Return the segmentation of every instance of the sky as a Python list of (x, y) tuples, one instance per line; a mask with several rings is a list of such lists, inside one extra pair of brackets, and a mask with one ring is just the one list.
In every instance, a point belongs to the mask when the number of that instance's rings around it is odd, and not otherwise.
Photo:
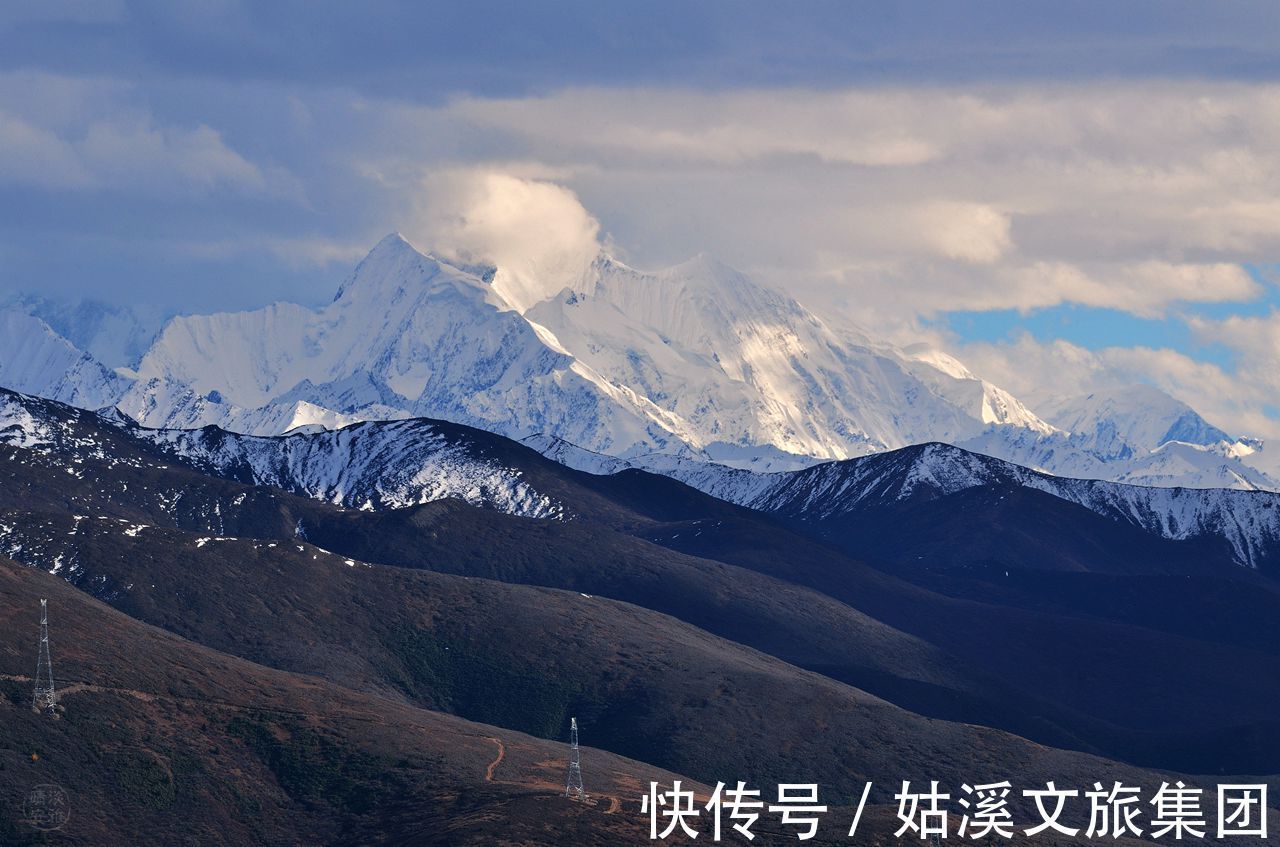
[(17, 293), (191, 312), (252, 308), (277, 299), (322, 304), (381, 235), (399, 230), (421, 249), (533, 268), (565, 268), (603, 248), (637, 267), (660, 267), (704, 251), (830, 316), (897, 343), (927, 341), (958, 356), (974, 371), (1030, 401), (1145, 382), (1164, 388), (1234, 434), (1280, 439), (1280, 3), (1192, 2), (764, 2), (306, 2), (18, 0), (0, 8), (0, 298)]

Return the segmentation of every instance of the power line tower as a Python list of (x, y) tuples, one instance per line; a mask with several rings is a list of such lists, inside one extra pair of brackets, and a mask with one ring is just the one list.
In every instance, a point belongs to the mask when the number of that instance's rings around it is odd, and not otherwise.
[(35, 711), (51, 714), (55, 712), (57, 701), (52, 672), (49, 643), (48, 629), (47, 600), (42, 599), (38, 666), (35, 681), (33, 707)]
[(578, 728), (575, 716), (571, 722), (570, 758), (565, 796), (575, 800), (585, 802), (588, 798), (583, 786), (580, 763), (580, 754)]

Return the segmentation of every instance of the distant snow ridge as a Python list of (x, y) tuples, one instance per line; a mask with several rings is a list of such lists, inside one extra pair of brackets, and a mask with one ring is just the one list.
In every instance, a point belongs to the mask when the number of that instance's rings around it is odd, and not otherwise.
[[(524, 479), (524, 472), (488, 454), (477, 438), (501, 439), (461, 427), (424, 420), (359, 424), (338, 431), (320, 430), (275, 437), (246, 436), (209, 427), (199, 430), (155, 430), (143, 428), (117, 414), (96, 414), (0, 389), (0, 444), (25, 448), (72, 473), (86, 459), (116, 465), (163, 467), (182, 462), (214, 474), (252, 484), (265, 485), (352, 508), (373, 509), (393, 508), (452, 498), (522, 517), (569, 520), (572, 516), (557, 499), (539, 491)], [(174, 506), (183, 492), (155, 492), (166, 509)], [(131, 444), (121, 451), (108, 435), (116, 431)]]
[[(277, 488), (352, 508), (384, 509), (454, 498), (514, 515), (534, 518), (572, 519), (560, 500), (531, 481), (511, 443), (477, 430), (423, 419), (356, 424), (337, 431), (319, 430), (272, 437), (241, 435), (210, 427), (200, 430), (149, 430), (116, 416), (96, 415), (53, 402), (0, 390), (0, 444), (29, 448), (55, 458), (71, 471), (88, 457), (111, 463), (158, 464), (170, 456), (218, 475)], [(851, 516), (910, 498), (946, 496), (976, 487), (1036, 489), (1169, 539), (1220, 538), (1228, 544), (1237, 562), (1253, 568), (1280, 554), (1280, 493), (1223, 489), (1159, 488), (1057, 477), (949, 445), (934, 443), (788, 472), (762, 473), (659, 452), (621, 461), (548, 437), (527, 438), (527, 445), (571, 467), (595, 473), (614, 473), (632, 467), (665, 474), (721, 499), (788, 518), (818, 520)], [(124, 458), (111, 448), (104, 434), (118, 431), (140, 446)], [(158, 493), (176, 503), (181, 491)]]
[(852, 515), (876, 505), (923, 496), (944, 496), (977, 487), (1031, 487), (1169, 539), (1221, 538), (1228, 543), (1238, 564), (1257, 568), (1265, 557), (1280, 549), (1280, 496), (1270, 492), (1221, 489), (1164, 488), (1057, 477), (945, 444), (930, 444), (879, 455), (817, 466), (806, 470), (782, 474), (753, 474), (724, 468), (717, 476), (704, 469), (686, 481), (720, 498), (782, 516), (827, 519), (841, 515)]
[(561, 503), (529, 486), (520, 470), (477, 455), (472, 445), (424, 420), (356, 425), (339, 430), (270, 437), (237, 435), (212, 428), (197, 430), (137, 430), (137, 434), (217, 474), (260, 485), (266, 485), (351, 508), (378, 509), (402, 507), (450, 498), (524, 517), (554, 519), (568, 517)]
[(92, 357), (76, 347), (38, 318), (22, 312), (8, 309), (0, 311), (0, 386), (23, 392), (36, 394), (85, 408), (95, 409), (114, 404), (121, 398), (128, 387), (128, 381), (104, 367)]

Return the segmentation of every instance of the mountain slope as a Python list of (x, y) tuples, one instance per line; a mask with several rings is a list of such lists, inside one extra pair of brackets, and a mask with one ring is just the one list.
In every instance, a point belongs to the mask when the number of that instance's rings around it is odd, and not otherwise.
[[(133, 620), (45, 573), (0, 558), (0, 613), (9, 621), (28, 620), (32, 628), (9, 626), (0, 634), (0, 707), (7, 729), (0, 750), (0, 795), (15, 799), (0, 806), (0, 829), (6, 844), (37, 845), (56, 839), (86, 845), (211, 843), (237, 845), (388, 843), (432, 845), (493, 843), (497, 837), (512, 845), (553, 845), (569, 830), (585, 844), (605, 845), (641, 840), (646, 821), (636, 813), (606, 815), (604, 808), (564, 801), (562, 784), (566, 746), (428, 711), (319, 680), (263, 667), (207, 648)], [(30, 707), (32, 642), (41, 598), (48, 598), (55, 672), (63, 711), (59, 719), (33, 714)], [(649, 779), (670, 783), (672, 774), (592, 748), (581, 755), (598, 793), (632, 799)], [(71, 814), (66, 826), (55, 835), (39, 834), (18, 820), (21, 801), (35, 784), (59, 784), (70, 798)], [(419, 829), (424, 810), (454, 822), (448, 831)], [(503, 753), (496, 776), (486, 776), (498, 750)]]
[[(15, 511), (60, 511), (68, 521), (117, 517), (115, 535), (146, 537), (151, 527), (177, 527), (201, 533), (200, 537), (252, 536), (291, 543), (299, 533), (323, 547), (359, 560), (566, 589), (637, 603), (929, 714), (1007, 727), (1045, 741), (1097, 749), (1144, 762), (1233, 762), (1238, 769), (1253, 769), (1269, 754), (1264, 714), (1255, 712), (1271, 676), (1240, 670), (1270, 661), (1276, 634), (1265, 626), (1280, 610), (1243, 620), (1231, 612), (1232, 575), (1248, 573), (1221, 560), (1215, 590), (1194, 601), (1172, 576), (1152, 597), (1172, 597), (1195, 610), (1187, 622), (1161, 621), (1154, 605), (1140, 601), (1131, 607), (1152, 623), (1138, 626), (1101, 608), (1057, 608), (1048, 614), (1028, 610), (1026, 600), (951, 599), (877, 571), (754, 513), (712, 499), (672, 481), (633, 470), (609, 478), (575, 474), (514, 443), (474, 430), (536, 489), (557, 485), (556, 500), (571, 505), (563, 519), (547, 521), (511, 517), (451, 501), (372, 512), (347, 510), (198, 473), (178, 457), (144, 466), (94, 459), (93, 425), (122, 440), (132, 437), (99, 417), (36, 400), (69, 420), (55, 427), (70, 454), (5, 447), (19, 460), (0, 461), (8, 485), (0, 486), (0, 505)], [(891, 524), (900, 538), (924, 536), (921, 525)], [(1172, 691), (1158, 681), (1164, 673), (1180, 674), (1186, 685)], [(1061, 667), (1091, 684), (1061, 687)], [(1217, 735), (1227, 727), (1255, 727), (1234, 740)], [(10, 535), (27, 553), (35, 556), (33, 538)], [(1053, 503), (1105, 520), (1046, 494), (1033, 492)], [(71, 544), (70, 528), (49, 534), (54, 541)], [(61, 566), (74, 576), (76, 561), (64, 553)], [(160, 445), (143, 441), (137, 451), (160, 451)], [(1051, 667), (1035, 657), (1058, 656)], [(58, 565), (52, 552), (42, 566)], [(1252, 588), (1258, 602), (1269, 596)]]
[(1149, 487), (1053, 476), (945, 444), (929, 444), (869, 457), (822, 465), (791, 473), (762, 475), (724, 469), (715, 474), (704, 468), (693, 468), (689, 482), (716, 496), (789, 519), (827, 525), (858, 520), (858, 515), (895, 503), (923, 498), (938, 498), (973, 489), (1008, 493), (1022, 488), (1039, 491), (1080, 506), (1100, 516), (1172, 540), (1202, 540), (1221, 543), (1238, 564), (1269, 570), (1280, 558), (1280, 495), (1258, 491)]
[[(427, 502), (448, 497), (526, 517), (566, 517), (624, 510), (623, 520), (670, 516), (723, 517), (731, 513), (708, 499), (695, 503), (678, 487), (646, 474), (628, 478), (617, 475), (618, 462), (589, 462), (606, 474), (575, 472), (507, 439), (467, 427), (427, 419), (361, 424), (334, 431), (302, 432), (285, 437), (243, 436), (212, 428), (193, 431), (144, 429), (84, 415), (0, 390), (0, 441), (25, 446), (47, 442), (70, 425), (75, 434), (55, 443), (62, 453), (81, 442), (80, 455), (123, 455), (146, 450), (155, 462), (174, 461), (241, 482), (264, 485), (354, 508), (388, 508)], [(1228, 558), (1251, 568), (1270, 568), (1280, 555), (1280, 496), (1265, 492), (1149, 487), (1056, 477), (945, 445), (927, 445), (786, 473), (760, 474), (687, 460), (652, 461), (660, 472), (726, 501), (810, 525), (832, 522), (916, 496), (940, 497), (979, 487), (1006, 492), (1029, 487), (1159, 538), (1210, 544), (1177, 553), (1177, 557), (1203, 556), (1217, 562)], [(571, 459), (582, 452), (570, 445), (543, 442), (537, 447)], [(1102, 523), (1091, 532), (1100, 539), (1117, 533)], [(1088, 538), (1089, 532), (1062, 535), (1063, 540)], [(68, 422), (73, 418), (82, 422), (83, 432)], [(99, 440), (112, 446), (83, 447)], [(1112, 556), (1132, 545), (1118, 544)]]
[[(205, 644), (267, 664), (332, 679), (348, 688), (373, 691), (538, 736), (560, 736), (566, 717), (576, 713), (600, 746), (708, 781), (728, 772), (755, 783), (770, 784), (807, 774), (840, 796), (851, 795), (866, 777), (894, 786), (926, 761), (949, 783), (967, 779), (965, 752), (980, 748), (1029, 783), (1045, 780), (1055, 766), (1078, 775), (1093, 767), (1131, 780), (1151, 777), (1092, 757), (1046, 750), (1004, 733), (921, 718), (822, 675), (806, 672), (645, 609), (592, 596), (364, 564), (305, 545), (276, 545), (245, 539), (212, 540), (158, 528), (130, 535), (83, 521), (74, 542), (87, 566), (78, 583), (142, 620), (156, 623)], [(874, 739), (855, 760), (803, 730), (816, 721), (840, 737)], [(241, 588), (252, 579), (260, 589), (251, 595)], [(736, 743), (725, 746), (721, 732), (731, 733)]]
[[(427, 420), (361, 424), (335, 431), (304, 432), (284, 437), (243, 436), (211, 428), (197, 431), (148, 430), (0, 390), (0, 442), (23, 446), (45, 446), (64, 455), (128, 457), (154, 464), (173, 462), (247, 483), (272, 487), (354, 508), (383, 508), (410, 505), (448, 497), (526, 517), (567, 517), (612, 513), (616, 522), (682, 517), (723, 518), (734, 514), (722, 502), (692, 499), (684, 487), (632, 469), (606, 474), (575, 472), (507, 439), (467, 427)], [(980, 487), (995, 492), (1034, 489), (1160, 539), (1195, 542), (1174, 558), (1202, 557), (1211, 562), (1230, 561), (1256, 569), (1269, 569), (1280, 557), (1280, 495), (1250, 491), (1148, 487), (1061, 478), (937, 443), (786, 473), (763, 474), (680, 460), (659, 463), (661, 472), (723, 500), (815, 527), (856, 519), (856, 515), (922, 496), (937, 498)], [(1103, 524), (1062, 536), (1063, 541), (1109, 538), (1120, 531)], [(1111, 551), (1113, 557), (1134, 546), (1126, 541)], [(566, 451), (576, 447), (543, 443), (538, 446)]]
[[(724, 519), (750, 512), (716, 501), (664, 478), (633, 472), (610, 479), (575, 473), (560, 481), (550, 475), (556, 466), (526, 448), (506, 442), (510, 449), (548, 467), (529, 473), (572, 506), (570, 531), (563, 537), (540, 524), (462, 507), (454, 501), (438, 502), (426, 511), (399, 510), (378, 514), (350, 512), (265, 489), (202, 476), (180, 465), (104, 460), (89, 428), (95, 416), (36, 400), (36, 406), (64, 411), (71, 419), (52, 429), (64, 434), (59, 451), (1, 448), (0, 494), (0, 549), (80, 583), (94, 561), (77, 551), (95, 533), (120, 540), (162, 534), (165, 527), (185, 529), (212, 543), (248, 536), (292, 544), (296, 536), (310, 538), (331, 549), (379, 561), (586, 591), (645, 605), (788, 660), (816, 666), (928, 713), (1022, 728), (1016, 711), (1006, 707), (1028, 698), (937, 650), (812, 591), (705, 559), (679, 555), (607, 527), (651, 533), (665, 521), (698, 518), (724, 524)], [(1042, 738), (1081, 743), (1049, 719), (1036, 718), (1024, 728)], [(1053, 715), (1056, 707), (1029, 699), (1024, 714)], [(465, 430), (500, 447), (504, 439), (474, 430)], [(783, 547), (794, 547), (794, 541), (770, 525)], [(448, 532), (442, 534), (437, 519), (449, 515)], [(39, 514), (62, 514), (56, 521)]]

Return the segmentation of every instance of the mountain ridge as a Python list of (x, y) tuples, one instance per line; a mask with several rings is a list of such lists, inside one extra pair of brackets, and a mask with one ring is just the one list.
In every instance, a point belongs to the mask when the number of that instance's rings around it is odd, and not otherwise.
[[(595, 490), (627, 490), (617, 474), (632, 469), (679, 488), (681, 483), (722, 501), (788, 520), (815, 522), (849, 520), (864, 508), (881, 508), (915, 495), (941, 498), (976, 488), (990, 491), (1035, 490), (1165, 540), (1209, 540), (1223, 544), (1225, 558), (1252, 569), (1268, 569), (1280, 559), (1280, 494), (1226, 489), (1166, 488), (1058, 477), (958, 447), (935, 442), (794, 471), (763, 473), (659, 456), (628, 463), (584, 451), (564, 443), (525, 445), (481, 429), (426, 419), (360, 423), (336, 430), (320, 430), (281, 436), (249, 436), (207, 427), (200, 430), (155, 430), (0, 389), (0, 442), (32, 448), (54, 439), (68, 440), (89, 455), (145, 449), (155, 462), (176, 461), (244, 483), (272, 486), (302, 496), (352, 508), (375, 509), (403, 507), (450, 497), (523, 517), (572, 519), (575, 499), (596, 497)], [(128, 443), (128, 447), (102, 447), (91, 434), (75, 435), (64, 421), (79, 418)], [(670, 490), (651, 496), (652, 503), (681, 498)]]
[[(250, 434), (274, 434), (302, 427), (334, 428), (365, 420), (429, 417), (471, 425), (518, 439), (563, 441), (612, 458), (713, 461), (756, 470), (787, 470), (941, 440), (1056, 474), (1160, 484), (1275, 489), (1278, 483), (1251, 465), (1261, 444), (1233, 438), (1169, 396), (1147, 389), (1144, 403), (1117, 410), (1078, 398), (1049, 405), (1051, 421), (941, 351), (917, 344), (899, 349), (852, 326), (823, 319), (786, 295), (764, 287), (705, 255), (660, 271), (640, 271), (602, 253), (572, 284), (536, 302), (503, 290), (503, 274), (419, 252), (397, 233), (382, 239), (319, 309), (281, 302), (250, 311), (174, 317), (165, 324), (133, 369), (110, 370), (32, 316), (10, 333), (13, 366), (0, 371), (0, 383), (92, 408), (113, 405), (148, 427), (193, 428), (208, 424)], [(91, 309), (75, 331), (104, 349), (115, 348), (90, 326)]]

